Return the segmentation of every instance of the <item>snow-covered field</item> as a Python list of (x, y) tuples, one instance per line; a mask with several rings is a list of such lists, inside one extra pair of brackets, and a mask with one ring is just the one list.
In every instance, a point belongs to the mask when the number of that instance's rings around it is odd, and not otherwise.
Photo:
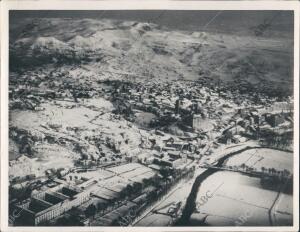
[(274, 168), (277, 170), (282, 170), (286, 169), (292, 173), (293, 171), (293, 153), (282, 151), (271, 149), (260, 148), (258, 149), (253, 149), (245, 151), (241, 153), (230, 158), (226, 163), (227, 166), (232, 166), (236, 165), (239, 166), (244, 163), (245, 165), (253, 167), (259, 169), (257, 170), (261, 170), (262, 167), (267, 168)]
[[(277, 192), (269, 190), (263, 189), (260, 186), (260, 180), (257, 178), (250, 177), (236, 173), (222, 171), (214, 174), (206, 179), (200, 186), (197, 198), (197, 210), (200, 211), (194, 213), (191, 218), (193, 224), (197, 225), (197, 221), (201, 220), (206, 216), (205, 222), (209, 225), (214, 226), (233, 226), (237, 225), (246, 226), (267, 226), (271, 225), (269, 218), (268, 212), (277, 196)], [(273, 221), (274, 224), (279, 221), (285, 221), (285, 225), (291, 224), (292, 220), (292, 213), (293, 199), (292, 195), (282, 194), (282, 200), (276, 203), (281, 210), (277, 209), (276, 217), (276, 221)], [(245, 219), (241, 223), (239, 219), (242, 215)], [(203, 201), (203, 196), (208, 196), (212, 196)], [(285, 213), (280, 212), (282, 209)]]
[[(16, 128), (24, 130), (31, 135), (36, 137), (34, 144), (30, 146), (34, 151), (35, 160), (24, 156), (21, 160), (11, 161), (10, 175), (15, 176), (30, 174), (34, 173), (38, 176), (42, 175), (46, 169), (64, 167), (74, 167), (74, 160), (80, 159), (80, 152), (74, 150), (77, 144), (82, 147), (84, 147), (87, 154), (99, 157), (99, 151), (93, 139), (101, 139), (101, 149), (106, 155), (110, 154), (110, 148), (106, 146), (106, 143), (110, 143), (124, 155), (133, 154), (140, 143), (141, 136), (137, 127), (123, 119), (114, 119), (114, 115), (111, 112), (113, 108), (112, 104), (108, 101), (102, 98), (96, 98), (92, 99), (86, 99), (77, 103), (69, 101), (50, 101), (41, 105), (45, 109), (41, 111), (19, 110), (11, 111), (10, 123)], [(19, 150), (11, 147), (10, 152), (10, 157), (20, 157)], [(55, 141), (49, 142), (49, 137)]]

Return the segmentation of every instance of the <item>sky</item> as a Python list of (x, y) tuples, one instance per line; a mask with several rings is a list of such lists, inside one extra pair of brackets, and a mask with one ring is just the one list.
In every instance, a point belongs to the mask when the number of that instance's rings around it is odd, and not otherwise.
[(206, 31), (222, 33), (227, 33), (241, 35), (254, 35), (253, 28), (267, 21), (271, 25), (267, 30), (266, 36), (293, 37), (293, 11), (208, 11), (192, 11), (158, 10), (146, 10), (98, 11), (77, 11), (55, 10), (41, 11), (37, 10), (33, 11), (10, 11), (10, 25), (13, 26), (23, 22), (21, 21), (25, 18), (75, 18), (73, 19), (90, 18), (99, 19), (106, 18), (119, 20), (123, 21), (128, 20), (134, 21), (149, 22), (155, 23), (170, 29), (194, 31)]

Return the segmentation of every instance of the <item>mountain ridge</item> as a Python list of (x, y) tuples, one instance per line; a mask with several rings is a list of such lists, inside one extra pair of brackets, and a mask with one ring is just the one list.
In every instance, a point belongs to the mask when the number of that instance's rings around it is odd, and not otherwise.
[[(275, 38), (268, 39), (257, 36), (240, 36), (196, 31), (187, 33), (177, 30), (170, 30), (153, 23), (126, 21), (122, 22), (109, 19), (104, 20), (86, 19), (75, 20), (57, 19), (43, 19), (35, 22), (35, 29), (26, 33), (25, 37), (18, 38), (10, 44), (11, 64), (17, 63), (19, 67), (25, 68), (56, 63), (57, 64), (85, 65), (99, 73), (104, 71), (130, 73), (137, 76), (153, 78), (163, 81), (180, 79), (193, 80), (198, 80), (202, 78), (211, 78), (218, 81), (234, 83), (239, 82), (246, 82), (251, 85), (257, 86), (262, 85), (291, 92), (292, 80), (292, 41)], [(14, 67), (10, 67), (13, 72)]]

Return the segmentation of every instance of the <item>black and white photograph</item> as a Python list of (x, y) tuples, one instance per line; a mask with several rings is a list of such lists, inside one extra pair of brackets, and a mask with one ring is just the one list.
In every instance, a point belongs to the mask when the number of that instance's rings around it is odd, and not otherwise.
[(7, 160), (6, 167), (7, 185), (0, 193), (7, 192), (6, 223), (10, 228), (55, 227), (125, 227), (225, 228), (293, 228), (298, 225), (298, 184), (294, 181), (300, 170), (295, 169), (299, 154), (294, 149), (300, 145), (295, 138), (297, 121), (295, 109), (295, 85), (299, 80), (299, 64), (295, 69), (295, 52), (299, 53), (299, 39), (295, 24), (297, 20), (294, 9), (230, 10), (130, 9), (115, 10), (28, 9), (24, 10), (9, 10), (8, 14), (7, 139)]

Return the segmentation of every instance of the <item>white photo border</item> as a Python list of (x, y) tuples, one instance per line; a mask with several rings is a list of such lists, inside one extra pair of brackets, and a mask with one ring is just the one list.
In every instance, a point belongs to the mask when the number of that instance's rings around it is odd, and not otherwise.
[[(43, 1), (29, 1), (5, 0), (1, 2), (1, 25), (1, 81), (0, 85), (1, 89), (1, 170), (1, 231), (26, 231), (30, 232), (41, 231), (55, 231), (59, 230), (76, 232), (74, 231), (135, 231), (163, 231), (167, 232), (172, 231), (299, 231), (299, 6), (299, 2), (295, 1), (163, 1), (129, 1), (125, 0), (121, 1), (85, 1), (83, 0), (69, 1), (64, 0), (60, 1), (55, 0)], [(294, 164), (293, 215), (293, 226), (289, 227), (189, 227), (65, 227), (61, 228), (55, 227), (12, 227), (8, 225), (8, 80), (9, 72), (8, 68), (9, 46), (9, 10), (290, 10), (294, 12)]]

